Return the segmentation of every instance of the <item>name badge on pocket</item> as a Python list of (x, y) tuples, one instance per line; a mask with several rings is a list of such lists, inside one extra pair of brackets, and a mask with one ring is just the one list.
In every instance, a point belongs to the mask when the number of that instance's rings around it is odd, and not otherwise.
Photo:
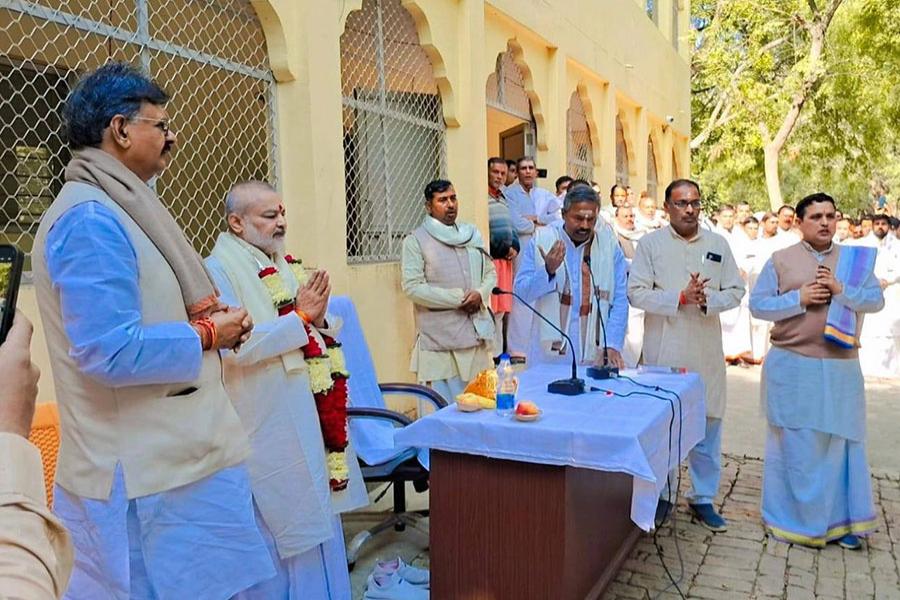
[(704, 256), (704, 262), (708, 260), (713, 262), (720, 263), (722, 262), (722, 257), (720, 254), (709, 252)]

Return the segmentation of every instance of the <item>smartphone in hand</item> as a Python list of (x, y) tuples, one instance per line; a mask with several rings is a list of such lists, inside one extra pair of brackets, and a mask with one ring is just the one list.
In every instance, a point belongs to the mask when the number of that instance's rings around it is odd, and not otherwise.
[(18, 291), (20, 286), (24, 260), (24, 256), (20, 250), (12, 245), (0, 245), (0, 345), (4, 342), (11, 327), (15, 316)]

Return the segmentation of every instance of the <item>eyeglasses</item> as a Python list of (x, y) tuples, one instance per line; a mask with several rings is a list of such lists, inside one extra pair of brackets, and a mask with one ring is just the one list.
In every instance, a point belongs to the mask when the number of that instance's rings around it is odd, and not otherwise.
[(695, 210), (699, 211), (702, 207), (702, 201), (698, 200), (687, 202), (689, 201), (672, 201), (671, 204), (675, 207), (680, 210), (685, 210), (689, 206)]
[(170, 120), (166, 119), (158, 119), (143, 117), (132, 117), (131, 121), (132, 120), (136, 120), (143, 121), (152, 122), (156, 128), (160, 129), (164, 136), (167, 136), (171, 129)]

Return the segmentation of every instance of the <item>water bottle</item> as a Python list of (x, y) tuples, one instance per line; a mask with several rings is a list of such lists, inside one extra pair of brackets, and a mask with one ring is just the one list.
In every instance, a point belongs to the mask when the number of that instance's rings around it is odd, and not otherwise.
[(498, 380), (498, 384), (496, 398), (496, 411), (498, 415), (505, 416), (510, 415), (513, 411), (515, 404), (515, 399), (518, 383), (517, 379), (508, 354), (505, 353), (500, 356), (500, 361), (497, 368)]

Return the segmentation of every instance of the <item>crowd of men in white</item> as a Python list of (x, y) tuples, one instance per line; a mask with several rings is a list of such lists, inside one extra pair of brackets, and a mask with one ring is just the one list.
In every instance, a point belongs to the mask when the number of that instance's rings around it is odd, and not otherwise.
[[(886, 214), (868, 214), (854, 220), (839, 211), (834, 243), (867, 246), (878, 249), (875, 273), (884, 291), (885, 309), (866, 317), (860, 340), (860, 360), (864, 376), (900, 378), (900, 220)], [(786, 204), (777, 211), (752, 211), (749, 203), (739, 202), (733, 206), (726, 204), (701, 217), (701, 226), (722, 235), (728, 242), (748, 290), (752, 289), (763, 267), (775, 251), (796, 244), (801, 238), (793, 208)], [(626, 259), (630, 262), (642, 237), (668, 224), (668, 217), (648, 192), (642, 192), (637, 200), (631, 187), (616, 183), (609, 192), (610, 203), (601, 209), (598, 224), (612, 226)], [(769, 348), (769, 333), (773, 323), (752, 317), (749, 308), (749, 294), (745, 294), (740, 306), (721, 314), (723, 350), (728, 364), (746, 367), (760, 364)], [(556, 181), (556, 195), (540, 189), (541, 206), (537, 207), (538, 225), (547, 225), (562, 219), (560, 211), (567, 190), (573, 179), (564, 175)], [(643, 334), (643, 310), (629, 306), (629, 320), (623, 356), (626, 364), (633, 367), (640, 357)], [(508, 161), (507, 184), (519, 186), (514, 161)], [(516, 355), (516, 343), (513, 339), (510, 353)], [(600, 194), (599, 186), (593, 182), (594, 189)]]

